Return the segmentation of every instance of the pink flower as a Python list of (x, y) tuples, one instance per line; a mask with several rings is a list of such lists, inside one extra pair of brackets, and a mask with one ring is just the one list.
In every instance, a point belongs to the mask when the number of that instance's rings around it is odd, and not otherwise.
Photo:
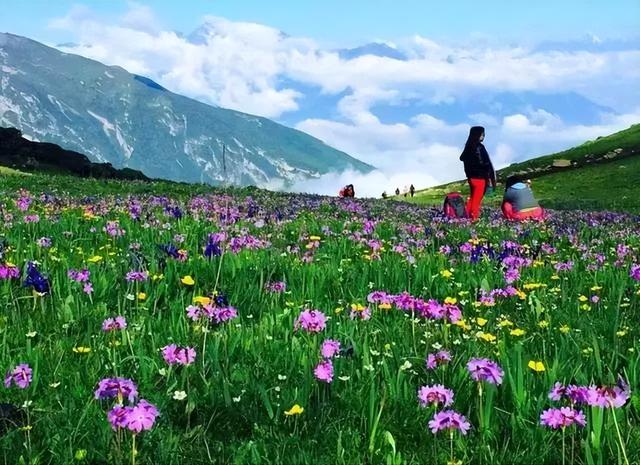
[(138, 404), (127, 412), (127, 422), (126, 426), (131, 432), (139, 433), (144, 430), (149, 430), (152, 428), (159, 413), (156, 407), (152, 404), (143, 399), (142, 398)]
[(321, 350), (321, 355), (326, 359), (332, 358), (339, 353), (340, 349), (340, 342), (335, 340), (327, 339), (322, 343)]
[(191, 364), (195, 361), (196, 353), (194, 348), (188, 347), (179, 347), (175, 344), (171, 344), (162, 348), (162, 354), (164, 359), (169, 365), (173, 365), (177, 364), (180, 365), (187, 366)]
[(540, 417), (540, 424), (554, 429), (564, 428), (575, 424), (584, 427), (586, 424), (586, 419), (582, 411), (579, 411), (569, 407), (563, 407), (559, 409), (555, 408), (545, 410)]
[(426, 365), (427, 369), (431, 369), (431, 370), (436, 368), (440, 365), (446, 364), (451, 360), (451, 356), (449, 352), (444, 350), (442, 350), (434, 354), (432, 353), (428, 354)]
[(114, 318), (108, 318), (104, 320), (102, 326), (102, 330), (106, 332), (125, 329), (127, 325), (126, 319), (122, 316), (118, 316)]
[(502, 383), (504, 372), (498, 364), (488, 359), (473, 358), (467, 363), (467, 368), (473, 380), (478, 381), (486, 381), (490, 383), (498, 385)]
[(331, 361), (327, 359), (322, 361), (315, 367), (314, 372), (315, 377), (319, 380), (327, 383), (331, 383), (333, 379), (333, 365)]
[(317, 310), (304, 310), (297, 318), (294, 323), (294, 328), (296, 331), (301, 327), (308, 332), (313, 333), (318, 333), (324, 330), (326, 326), (326, 322), (327, 318), (323, 313)]
[(422, 407), (425, 407), (431, 404), (437, 405), (441, 404), (446, 407), (453, 403), (454, 394), (452, 390), (446, 388), (442, 385), (434, 385), (432, 386), (422, 386), (418, 391), (418, 398)]
[(459, 413), (452, 410), (445, 410), (435, 414), (432, 419), (428, 424), (433, 434), (436, 434), (438, 431), (446, 429), (458, 429), (465, 436), (467, 432), (471, 427), (471, 426), (464, 416)]
[(29, 386), (32, 381), (32, 370), (28, 364), (20, 364), (12, 370), (8, 371), (5, 377), (4, 384), (6, 388), (10, 388), (12, 384), (14, 384), (21, 389), (25, 389)]

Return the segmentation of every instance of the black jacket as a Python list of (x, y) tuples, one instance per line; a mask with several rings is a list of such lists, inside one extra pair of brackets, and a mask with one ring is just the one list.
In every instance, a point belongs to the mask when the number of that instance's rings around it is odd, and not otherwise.
[(482, 143), (479, 143), (475, 149), (466, 147), (460, 157), (460, 159), (464, 164), (465, 175), (469, 178), (487, 179), (494, 187), (496, 182), (495, 172), (491, 161), (487, 151)]

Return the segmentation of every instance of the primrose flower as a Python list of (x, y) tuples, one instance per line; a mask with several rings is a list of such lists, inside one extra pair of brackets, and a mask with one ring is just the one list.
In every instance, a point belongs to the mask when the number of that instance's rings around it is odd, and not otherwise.
[(498, 385), (502, 383), (504, 372), (498, 364), (488, 359), (473, 358), (467, 363), (467, 368), (470, 373), (473, 380), (478, 381), (486, 381), (490, 383)]
[(294, 328), (296, 331), (301, 327), (306, 331), (312, 333), (316, 333), (320, 332), (324, 330), (326, 326), (326, 322), (327, 318), (321, 311), (317, 310), (304, 310), (297, 318), (294, 323)]
[(459, 430), (465, 436), (471, 427), (471, 426), (465, 417), (461, 414), (452, 410), (445, 410), (436, 413), (428, 424), (428, 425), (434, 435), (439, 431), (444, 430)]

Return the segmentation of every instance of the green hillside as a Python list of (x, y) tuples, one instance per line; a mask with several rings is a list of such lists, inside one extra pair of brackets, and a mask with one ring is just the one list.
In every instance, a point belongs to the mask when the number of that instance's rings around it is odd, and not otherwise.
[[(542, 205), (548, 208), (576, 208), (590, 210), (598, 210), (607, 209), (640, 212), (640, 142), (640, 125), (635, 125), (623, 131), (585, 143), (569, 150), (517, 163), (498, 171), (499, 182), (514, 174), (519, 174), (531, 179), (534, 192)], [(446, 193), (456, 191), (469, 195), (466, 180), (417, 191), (415, 197), (407, 200), (415, 203), (440, 205)], [(500, 204), (502, 188), (498, 187), (497, 193), (488, 199), (491, 204)]]

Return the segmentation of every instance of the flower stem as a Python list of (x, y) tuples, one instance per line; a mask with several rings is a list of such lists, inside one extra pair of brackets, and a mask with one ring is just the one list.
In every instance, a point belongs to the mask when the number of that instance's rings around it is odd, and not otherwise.
[(614, 423), (616, 430), (620, 446), (623, 454), (625, 465), (629, 465), (630, 463), (626, 454), (626, 452), (619, 427), (616, 414), (615, 408), (612, 408), (611, 410), (613, 417)]
[(136, 436), (134, 433), (132, 436), (131, 461), (132, 465), (135, 465), (136, 463), (136, 457), (137, 453), (136, 446)]
[(562, 465), (565, 465), (565, 432), (566, 428), (564, 427), (562, 427)]

